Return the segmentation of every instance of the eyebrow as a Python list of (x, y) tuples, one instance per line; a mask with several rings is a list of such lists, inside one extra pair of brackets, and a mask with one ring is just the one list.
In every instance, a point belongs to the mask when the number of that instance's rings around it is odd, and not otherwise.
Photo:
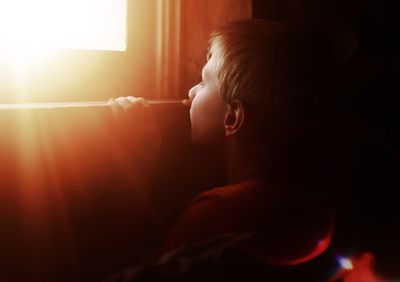
[(206, 57), (206, 61), (209, 61), (212, 55), (211, 48), (208, 48), (207, 51)]

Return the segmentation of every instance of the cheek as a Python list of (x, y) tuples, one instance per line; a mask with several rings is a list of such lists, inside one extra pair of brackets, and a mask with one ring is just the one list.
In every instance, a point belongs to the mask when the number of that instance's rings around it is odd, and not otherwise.
[(192, 101), (190, 112), (191, 121), (193, 122), (197, 119), (205, 114), (206, 108), (207, 106), (204, 100), (206, 100), (201, 96), (196, 96)]
[(202, 89), (198, 86), (196, 89), (196, 94), (193, 99), (191, 104), (190, 113), (192, 124), (200, 121), (206, 116), (212, 101), (210, 101), (210, 96), (206, 89)]
[(191, 124), (192, 136), (196, 134), (197, 131), (203, 127), (204, 119), (203, 117), (206, 116), (206, 112), (203, 105), (204, 104), (202, 99), (197, 97), (192, 101), (192, 102), (190, 110), (190, 116)]
[(223, 116), (224, 118), (224, 104), (220, 101), (213, 95), (205, 95), (203, 96), (199, 95), (193, 100), (190, 112), (192, 131), (192, 140), (195, 143), (205, 145), (213, 145), (224, 137)]

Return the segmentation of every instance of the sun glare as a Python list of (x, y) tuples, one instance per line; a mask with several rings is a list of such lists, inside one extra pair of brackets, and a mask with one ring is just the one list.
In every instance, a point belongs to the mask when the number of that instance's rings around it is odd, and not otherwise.
[(126, 18), (127, 0), (0, 0), (0, 52), (16, 65), (33, 62), (56, 49), (78, 49), (126, 51)]

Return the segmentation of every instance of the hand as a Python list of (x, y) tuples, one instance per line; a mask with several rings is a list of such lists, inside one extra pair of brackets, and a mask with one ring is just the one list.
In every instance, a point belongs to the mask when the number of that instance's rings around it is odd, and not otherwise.
[(108, 102), (111, 108), (117, 122), (116, 124), (118, 143), (122, 143), (122, 148), (118, 148), (119, 154), (129, 153), (129, 158), (127, 158), (133, 162), (133, 167), (140, 166), (139, 169), (151, 170), (154, 166), (159, 154), (159, 152), (161, 137), (157, 122), (154, 117), (152, 110), (144, 98), (138, 98), (131, 96), (126, 97), (119, 97), (115, 99), (111, 98)]

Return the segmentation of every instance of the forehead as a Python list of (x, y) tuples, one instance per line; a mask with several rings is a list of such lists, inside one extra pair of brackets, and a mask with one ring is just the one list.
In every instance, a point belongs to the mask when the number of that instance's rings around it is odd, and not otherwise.
[(214, 78), (217, 78), (217, 61), (216, 56), (212, 55), (204, 66), (202, 70), (202, 75), (204, 79), (208, 79), (210, 80)]
[(204, 66), (202, 72), (202, 74), (209, 74), (214, 75), (217, 77), (220, 70), (223, 59), (220, 46), (216, 40), (214, 40), (210, 46), (210, 47), (207, 54), (207, 62)]

